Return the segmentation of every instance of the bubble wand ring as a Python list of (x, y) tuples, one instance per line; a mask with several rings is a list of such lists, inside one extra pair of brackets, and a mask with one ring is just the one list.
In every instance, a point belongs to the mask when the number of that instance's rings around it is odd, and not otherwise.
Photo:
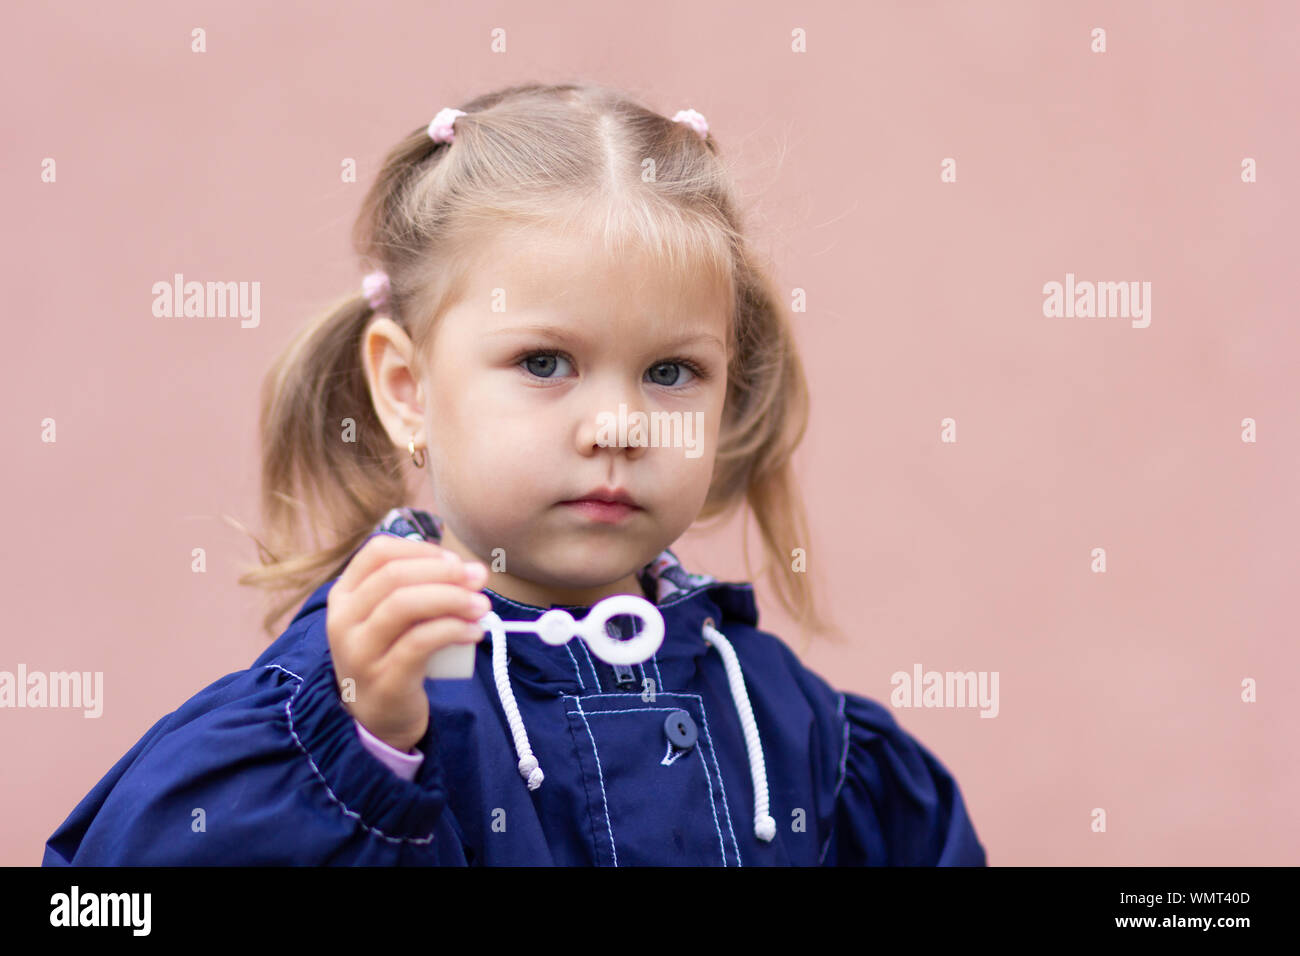
[[(612, 665), (628, 665), (642, 662), (650, 658), (662, 644), (665, 627), (662, 615), (656, 606), (643, 598), (632, 595), (614, 595), (595, 604), (581, 621), (576, 621), (570, 613), (562, 609), (550, 609), (534, 621), (504, 620), (491, 610), (476, 622), (485, 630), (504, 639), (507, 632), (534, 633), (550, 646), (559, 646), (578, 636), (597, 657)], [(475, 644), (455, 644), (436, 651), (429, 659), (425, 676), (435, 679), (466, 679), (473, 675)], [(623, 614), (635, 616), (643, 622), (643, 631), (630, 639), (618, 640), (610, 637), (605, 628), (610, 618)]]
[[(528, 632), (537, 634), (547, 645), (560, 646), (576, 637), (582, 640), (594, 655), (611, 665), (628, 665), (642, 662), (650, 658), (662, 644), (665, 628), (661, 613), (655, 605), (640, 597), (625, 594), (612, 596), (598, 602), (582, 620), (575, 620), (570, 613), (562, 609), (551, 609), (534, 621), (503, 620), (494, 612), (488, 612), (478, 622), (492, 632)], [(609, 619), (619, 615), (630, 615), (640, 619), (644, 626), (641, 632), (632, 638), (620, 640), (610, 637), (606, 629)]]

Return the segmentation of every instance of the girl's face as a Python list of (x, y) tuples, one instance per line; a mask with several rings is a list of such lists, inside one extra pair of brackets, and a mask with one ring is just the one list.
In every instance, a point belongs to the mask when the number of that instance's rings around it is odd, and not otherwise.
[[(726, 293), (721, 287), (672, 288), (670, 280), (635, 260), (614, 261), (570, 238), (546, 233), (538, 241), (497, 243), (477, 259), (461, 299), (443, 315), (431, 344), (429, 364), (409, 370), (420, 387), (388, 390), (389, 417), (375, 404), (399, 447), (416, 431), (418, 446), (427, 435), (428, 473), (447, 548), (489, 567), (489, 587), (508, 598), (542, 607), (558, 604), (587, 605), (615, 593), (642, 593), (634, 573), (687, 530), (701, 510), (710, 484), (726, 388), (727, 346)], [(602, 491), (626, 491), (638, 507), (619, 517), (566, 503)], [(391, 357), (388, 374), (372, 373), (372, 388), (401, 381)], [(409, 341), (398, 350), (411, 357)]]

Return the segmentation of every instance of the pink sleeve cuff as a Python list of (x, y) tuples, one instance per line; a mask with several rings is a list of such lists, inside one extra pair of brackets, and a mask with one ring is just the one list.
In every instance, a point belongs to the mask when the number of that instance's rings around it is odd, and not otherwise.
[(374, 756), (400, 777), (408, 781), (413, 780), (424, 758), (420, 753), (405, 753), (394, 748), (372, 734), (358, 721), (354, 717), (354, 723), (363, 746)]

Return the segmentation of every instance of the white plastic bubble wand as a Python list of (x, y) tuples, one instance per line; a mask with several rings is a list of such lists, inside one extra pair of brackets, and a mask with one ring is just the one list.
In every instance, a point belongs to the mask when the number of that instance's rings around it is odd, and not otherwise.
[[(534, 621), (504, 620), (491, 610), (477, 622), (495, 636), (509, 632), (533, 632), (549, 645), (560, 646), (575, 637), (580, 638), (597, 657), (613, 665), (628, 665), (648, 660), (662, 644), (665, 628), (662, 614), (656, 606), (643, 598), (628, 593), (605, 598), (594, 605), (582, 620), (575, 620), (569, 612), (558, 608), (547, 611)], [(475, 644), (453, 644), (437, 651), (429, 659), (426, 675), (433, 679), (462, 679), (473, 677)], [(640, 633), (629, 639), (622, 640), (611, 638), (606, 630), (607, 621), (618, 614), (638, 617), (644, 625)]]

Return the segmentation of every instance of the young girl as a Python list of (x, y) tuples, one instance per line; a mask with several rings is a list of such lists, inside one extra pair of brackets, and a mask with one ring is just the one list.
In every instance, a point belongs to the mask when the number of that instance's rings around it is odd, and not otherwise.
[[(668, 119), (602, 87), (530, 85), (503, 90), (443, 112), (392, 150), (365, 202), (356, 235), (360, 254), (375, 267), (356, 294), (300, 334), (268, 377), (263, 413), (265, 565), (240, 580), (293, 592), (267, 616), (268, 629), (310, 592), (285, 630), (249, 669), (224, 676), (157, 723), (98, 783), (47, 842), (44, 864), (719, 865), (985, 864), (985, 855), (952, 775), (877, 702), (833, 690), (776, 637), (759, 629), (753, 588), (686, 571), (669, 546), (694, 523), (747, 503), (756, 517), (784, 606), (810, 631), (824, 630), (806, 578), (790, 558), (808, 540), (789, 461), (806, 427), (807, 389), (780, 301), (744, 243), (732, 185), (702, 116), (688, 109)], [(631, 592), (655, 602), (665, 621), (663, 645), (643, 664), (609, 666), (577, 639), (556, 647), (528, 634), (484, 639), (483, 615), (528, 622), (559, 606), (580, 619), (601, 598)], [(682, 422), (673, 442), (630, 441), (600, 425), (640, 413)], [(477, 643), (471, 680), (426, 680), (430, 655), (457, 643)], [(331, 538), (303, 549), (298, 522)], [(431, 493), (431, 510), (410, 504)]]

